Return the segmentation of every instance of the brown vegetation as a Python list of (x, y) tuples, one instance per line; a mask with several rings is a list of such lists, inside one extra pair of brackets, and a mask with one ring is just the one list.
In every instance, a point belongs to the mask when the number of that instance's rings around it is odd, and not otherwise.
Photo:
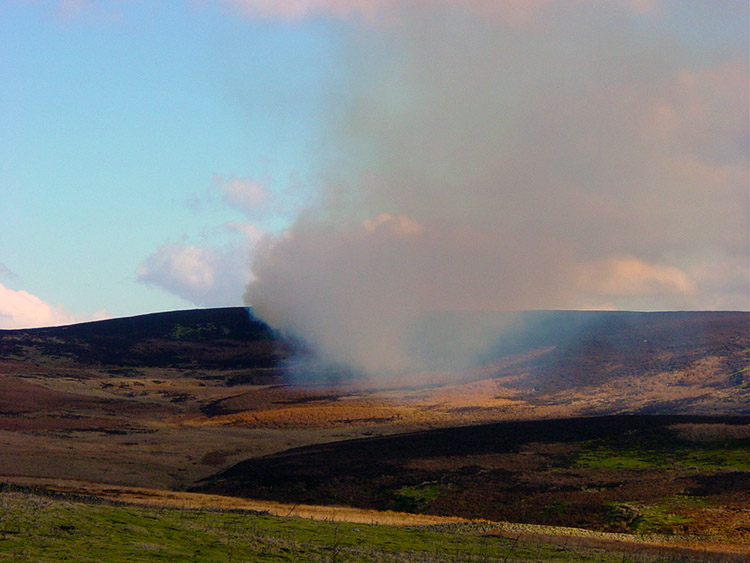
[(750, 441), (746, 438), (700, 445), (680, 435), (692, 435), (693, 424), (704, 434), (714, 425), (724, 428), (720, 435), (747, 435), (750, 431), (750, 417), (611, 416), (607, 417), (518, 422), (443, 429), (365, 440), (355, 440), (302, 448), (241, 462), (199, 485), (195, 490), (237, 496), (319, 504), (339, 504), (385, 510), (390, 509), (473, 518), (580, 527), (612, 531), (637, 531), (641, 512), (635, 505), (663, 508), (675, 517), (655, 518), (653, 525), (666, 533), (716, 535), (717, 531), (705, 526), (709, 513), (731, 526), (724, 529), (721, 537), (750, 544)]
[[(734, 541), (747, 541), (745, 473), (713, 467), (689, 471), (680, 466), (641, 467), (625, 459), (623, 467), (575, 465), (589, 445), (548, 437), (560, 423), (548, 422), (538, 436), (507, 450), (456, 450), (455, 443), (473, 443), (466, 436), (446, 441), (429, 455), (409, 455), (387, 464), (387, 456), (362, 453), (394, 434), (504, 421), (543, 420), (622, 413), (750, 414), (750, 338), (748, 313), (593, 314), (559, 313), (541, 315), (545, 323), (530, 322), (479, 365), (459, 373), (442, 371), (405, 375), (399, 378), (293, 382), (284, 379), (283, 363), (293, 350), (241, 308), (164, 314), (41, 330), (0, 331), (0, 473), (17, 476), (67, 478), (123, 485), (183, 489), (245, 459), (269, 468), (281, 460), (301, 460), (312, 451), (287, 452), (295, 448), (355, 438), (375, 438), (361, 451), (345, 445), (338, 470), (326, 457), (303, 464), (320, 470), (316, 480), (306, 481), (279, 465), (279, 483), (248, 485), (243, 494), (299, 502), (356, 504), (360, 506), (517, 521), (590, 526), (611, 530), (635, 529), (639, 515), (660, 510), (667, 497), (702, 497), (709, 504), (669, 506), (678, 519), (661, 523), (675, 533), (711, 535)], [(672, 425), (671, 435), (700, 445), (749, 439), (737, 423), (691, 421)], [(413, 453), (416, 441), (399, 447)]]

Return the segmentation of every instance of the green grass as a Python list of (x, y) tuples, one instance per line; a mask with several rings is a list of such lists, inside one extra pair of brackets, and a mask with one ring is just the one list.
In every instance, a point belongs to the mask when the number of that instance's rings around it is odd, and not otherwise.
[(677, 525), (690, 522), (691, 519), (656, 508), (650, 507), (648, 509), (644, 509), (644, 513), (636, 517), (631, 524), (630, 528), (633, 532), (641, 534), (671, 534)]
[[(213, 336), (218, 333), (218, 329), (214, 323), (209, 323), (195, 327), (191, 327), (175, 324), (169, 334), (169, 336), (177, 340), (202, 340)], [(228, 329), (223, 329), (224, 334), (228, 333)]]
[(613, 520), (624, 521), (631, 532), (639, 534), (648, 534), (671, 535), (679, 532), (682, 524), (690, 523), (693, 519), (681, 513), (685, 508), (701, 507), (709, 505), (709, 501), (701, 497), (681, 496), (674, 496), (663, 499), (656, 503), (646, 505), (639, 503), (612, 503), (611, 512)]
[(441, 488), (439, 484), (431, 482), (427, 482), (413, 487), (403, 487), (397, 490), (395, 494), (396, 498), (396, 504), (395, 508), (400, 511), (411, 512), (419, 512), (425, 509), (429, 504), (440, 496), (441, 492)]
[(750, 439), (734, 439), (709, 442), (687, 442), (670, 435), (665, 435), (641, 440), (623, 441), (603, 440), (584, 443), (582, 449), (578, 454), (574, 466), (590, 468), (623, 469), (645, 469), (650, 468), (671, 469), (679, 471), (750, 471)]
[(0, 491), (0, 561), (76, 562), (187, 561), (216, 562), (246, 561), (261, 562), (305, 561), (338, 562), (423, 562), (456, 561), (475, 562), (526, 561), (574, 561), (619, 562), (628, 560), (621, 554), (584, 549), (526, 543), (483, 535), (481, 528), (457, 525), (439, 530), (432, 527), (401, 527), (325, 522), (250, 513), (165, 509), (85, 503), (24, 492)]

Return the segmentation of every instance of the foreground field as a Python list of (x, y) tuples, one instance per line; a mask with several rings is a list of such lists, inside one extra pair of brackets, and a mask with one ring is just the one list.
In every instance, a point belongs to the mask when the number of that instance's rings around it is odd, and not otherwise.
[[(150, 507), (104, 502), (91, 497), (64, 495), (43, 489), (4, 485), (0, 490), (0, 560), (52, 562), (65, 561), (194, 561), (217, 562), (243, 561), (398, 562), (524, 562), (528, 561), (625, 563), (674, 562), (684, 561), (737, 562), (745, 560), (746, 554), (728, 549), (697, 548), (689, 544), (627, 541), (612, 535), (595, 535), (568, 530), (565, 534), (492, 522), (436, 522), (428, 525), (400, 526), (327, 521), (294, 517), (278, 517), (255, 511), (209, 509), (202, 498), (203, 509)], [(190, 495), (183, 495), (182, 502), (189, 506)], [(158, 495), (154, 493), (149, 503), (158, 503)]]

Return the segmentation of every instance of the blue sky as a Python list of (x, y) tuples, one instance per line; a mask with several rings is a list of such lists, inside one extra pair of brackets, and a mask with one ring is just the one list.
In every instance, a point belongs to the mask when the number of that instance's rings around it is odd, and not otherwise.
[[(138, 266), (162, 244), (181, 242), (205, 247), (241, 244), (240, 237), (221, 225), (253, 219), (260, 228), (274, 231), (283, 224), (283, 211), (255, 214), (223, 202), (218, 184), (233, 177), (262, 183), (268, 190), (305, 192), (315, 173), (310, 161), (319, 127), (324, 90), (335, 76), (336, 32), (334, 24), (321, 20), (289, 25), (281, 22), (251, 20), (218, 5), (193, 6), (177, 2), (110, 3), (111, 14), (89, 5), (68, 13), (53, 2), (4, 2), (0, 8), (0, 131), (0, 262), (6, 268), (0, 282), (13, 291), (24, 290), (78, 315), (101, 310), (116, 315), (194, 306), (190, 302), (156, 286), (137, 282)], [(242, 305), (240, 293), (206, 304)]]
[[(575, 213), (599, 200), (597, 218), (609, 203), (623, 211), (611, 225), (641, 221), (653, 244), (632, 233), (627, 243), (608, 232), (591, 235), (604, 221), (580, 216), (563, 225), (566, 213), (552, 213), (537, 242), (516, 252), (545, 256), (540, 240), (567, 240), (554, 254), (570, 256), (569, 264), (548, 270), (552, 256), (536, 274), (568, 280), (565, 295), (538, 287), (539, 300), (500, 291), (510, 308), (747, 308), (747, 89), (747, 6), (740, 1), (713, 8), (704, 3), (636, 0), (573, 9), (563, 1), (465, 0), (412, 3), (423, 11), (405, 10), (399, 0), (358, 1), (298, 0), (272, 3), (250, 0), (215, 2), (33, 1), (13, 0), (0, 6), (0, 328), (36, 326), (191, 307), (242, 305), (245, 286), (251, 279), (250, 262), (260, 245), (265, 251), (262, 267), (277, 263), (285, 234), (305, 208), (324, 223), (297, 233), (319, 248), (329, 248), (318, 231), (362, 242), (349, 226), (356, 220), (369, 233), (387, 224), (395, 234), (434, 233), (424, 257), (452, 245), (446, 226), (477, 229), (492, 240), (507, 240), (476, 211), (502, 215), (501, 208), (547, 216), (512, 193), (461, 187), (497, 175), (493, 165), (479, 163), (468, 173), (461, 163), (480, 161), (494, 137), (480, 150), (449, 130), (476, 123), (468, 138), (491, 138), (484, 124), (498, 116), (498, 129), (518, 125), (506, 116), (533, 116), (522, 82), (558, 89), (557, 98), (539, 99), (540, 132), (521, 137), (516, 150), (539, 139), (576, 137), (575, 153), (540, 147), (548, 162), (561, 159), (580, 170), (580, 153), (602, 142), (577, 129), (576, 122), (605, 123), (614, 130), (612, 152), (646, 162), (637, 172), (649, 190), (630, 189), (628, 198), (605, 187), (630, 174), (614, 163), (584, 178), (585, 189), (549, 188), (559, 205)], [(548, 188), (552, 174), (519, 158), (516, 183), (529, 193)], [(432, 293), (460, 308), (502, 308), (503, 302), (451, 294), (448, 280)], [(673, 187), (682, 184), (696, 186), (677, 198), (686, 210), (667, 211), (664, 229), (652, 223), (651, 212), (675, 200)], [(368, 166), (363, 182), (333, 191), (331, 177), (360, 167)], [(289, 281), (296, 294), (267, 297), (256, 283), (258, 300), (293, 302), (311, 289)], [(647, 110), (652, 112), (648, 156), (641, 145), (646, 133), (629, 130)], [(576, 100), (602, 101), (633, 121), (575, 105)], [(713, 219), (703, 227), (689, 211), (706, 202)], [(476, 85), (477, 100), (461, 101), (459, 79)], [(443, 48), (468, 55), (432, 65)], [(715, 232), (716, 218), (726, 217), (734, 238)], [(495, 273), (479, 248), (475, 268)], [(450, 66), (458, 60), (478, 65), (476, 73)], [(343, 192), (356, 209), (332, 203)], [(597, 184), (595, 173), (613, 174), (612, 182)], [(415, 194), (404, 184), (406, 176), (422, 187)], [(572, 107), (570, 115), (549, 113), (553, 107)], [(698, 234), (680, 231), (687, 220)], [(358, 257), (369, 248), (365, 242), (353, 252)], [(489, 117), (472, 110), (485, 103)], [(289, 274), (306, 281), (311, 271)], [(600, 80), (597, 92), (582, 87)], [(508, 100), (492, 101), (502, 89)], [(455, 169), (451, 183), (438, 186)], [(324, 283), (336, 287), (336, 275)]]

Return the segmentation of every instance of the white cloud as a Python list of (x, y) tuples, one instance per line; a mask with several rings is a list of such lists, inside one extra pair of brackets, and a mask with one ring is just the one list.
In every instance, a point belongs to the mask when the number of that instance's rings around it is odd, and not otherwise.
[(250, 246), (254, 246), (260, 242), (267, 234), (265, 231), (252, 222), (246, 221), (238, 221), (234, 222), (225, 223), (224, 228), (230, 232), (242, 235)]
[(227, 3), (235, 7), (242, 12), (252, 17), (292, 20), (318, 15), (345, 17), (352, 15), (362, 15), (370, 17), (389, 9), (395, 4), (394, 0), (266, 0), (226, 0)]
[(235, 246), (220, 248), (191, 246), (181, 242), (163, 244), (156, 252), (144, 260), (138, 269), (137, 276), (139, 281), (157, 286), (196, 305), (209, 307), (226, 306), (237, 306), (242, 304), (241, 298), (245, 285), (251, 277), (248, 264), (248, 252), (245, 247)]
[(59, 306), (53, 306), (34, 295), (24, 290), (11, 290), (0, 283), (0, 329), (29, 328), (64, 325), (106, 318), (109, 316), (105, 311), (100, 311), (87, 315), (74, 314)]
[[(202, 307), (235, 306), (242, 304), (242, 296), (245, 285), (252, 279), (249, 262), (254, 247), (266, 236), (266, 232), (253, 221), (241, 220), (225, 222), (212, 230), (213, 235), (222, 237), (231, 236), (231, 243), (220, 245), (204, 240), (199, 244), (190, 244), (186, 234), (181, 241), (163, 244), (140, 264), (136, 273), (138, 281), (158, 287), (189, 302)], [(245, 217), (268, 216), (270, 206), (275, 201), (265, 185), (252, 179), (215, 173), (210, 188), (202, 195), (191, 199), (188, 204), (200, 213), (205, 206), (211, 208), (228, 206), (240, 210)]]
[[(342, 18), (360, 17), (369, 20), (386, 17), (393, 17), (398, 15), (399, 10), (443, 7), (469, 10), (484, 16), (495, 16), (513, 25), (524, 25), (530, 23), (545, 9), (564, 8), (572, 3), (562, 0), (224, 0), (229, 4), (248, 16), (268, 19), (297, 20), (310, 17), (323, 16)], [(655, 13), (658, 0), (627, 0), (619, 3), (622, 8), (640, 15)]]
[(251, 179), (236, 177), (226, 178), (218, 174), (214, 176), (214, 184), (221, 191), (224, 202), (229, 205), (237, 208), (247, 215), (253, 215), (264, 209), (270, 203), (270, 194), (264, 185)]
[(394, 216), (389, 214), (383, 213), (374, 218), (366, 219), (363, 223), (365, 230), (370, 233), (373, 233), (380, 229), (387, 229), (393, 234), (403, 237), (418, 236), (424, 232), (424, 228), (421, 224), (406, 216)]
[(690, 295), (696, 291), (696, 284), (687, 274), (674, 266), (651, 264), (631, 256), (609, 258), (595, 262), (585, 264), (579, 267), (578, 276), (578, 288), (588, 294), (594, 294), (611, 297), (659, 296), (672, 294), (681, 295)]

